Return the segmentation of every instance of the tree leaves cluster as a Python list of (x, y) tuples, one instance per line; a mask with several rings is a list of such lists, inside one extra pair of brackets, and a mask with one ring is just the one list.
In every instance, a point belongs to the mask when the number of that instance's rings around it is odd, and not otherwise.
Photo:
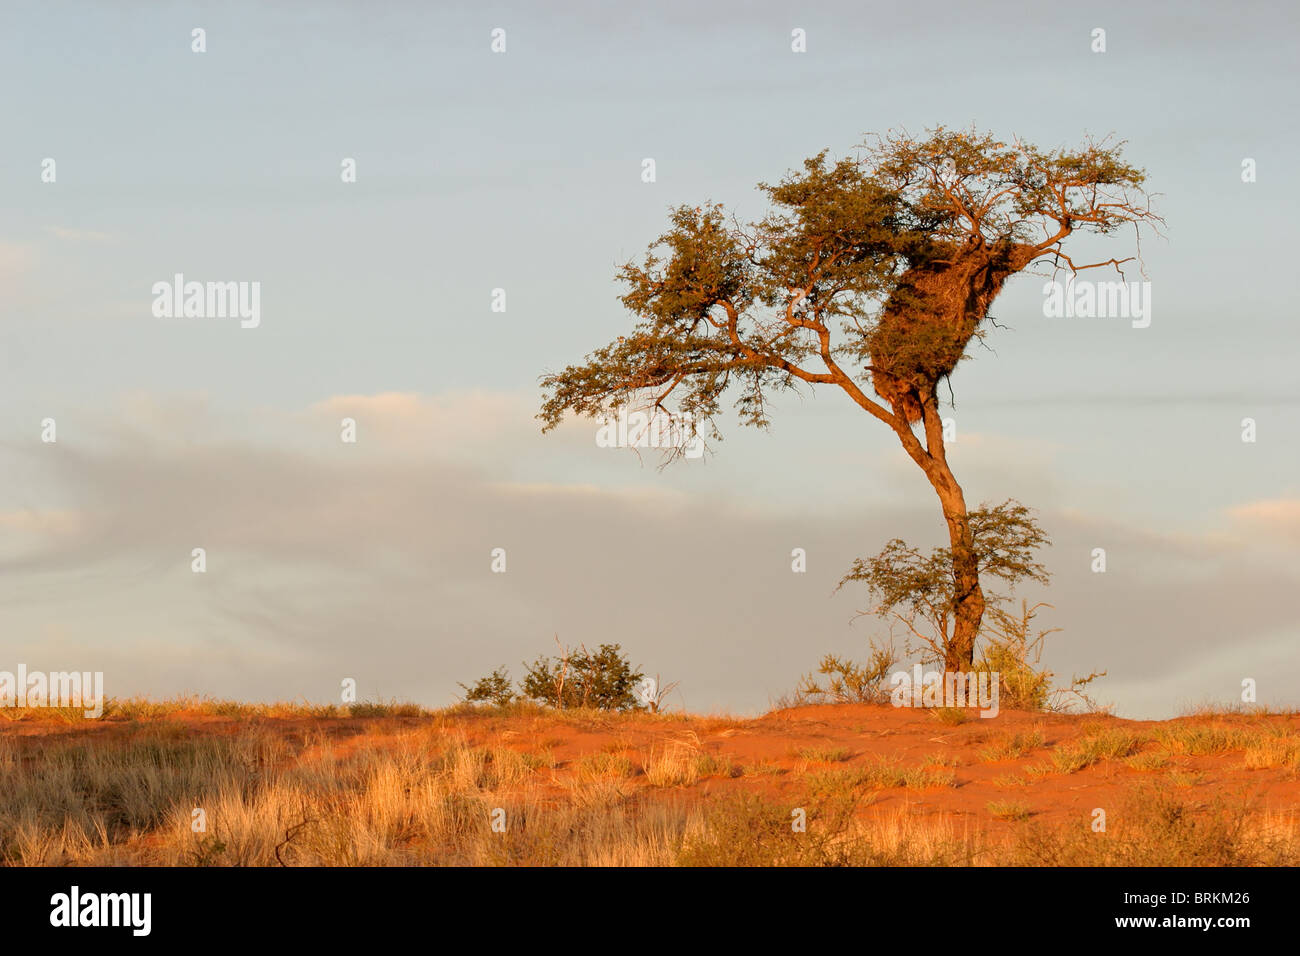
[[(772, 210), (758, 222), (741, 223), (720, 204), (682, 205), (671, 211), (669, 229), (652, 244), (643, 260), (622, 266), (623, 305), (639, 318), (632, 330), (564, 371), (543, 377), (544, 402), (539, 417), (552, 429), (567, 412), (596, 416), (628, 403), (658, 408), (672, 396), (680, 411), (711, 425), (724, 392), (735, 386), (740, 422), (766, 428), (770, 395), (803, 383), (869, 388), (874, 374), (887, 384), (881, 395), (892, 402), (894, 378), (924, 389), (952, 370), (1005, 278), (1039, 259), (1074, 270), (1121, 263), (1129, 259), (1075, 265), (1062, 243), (1079, 229), (1108, 235), (1125, 224), (1159, 226), (1143, 192), (1144, 172), (1121, 159), (1123, 142), (1087, 140), (1081, 148), (1045, 150), (1017, 140), (1007, 143), (979, 131), (937, 128), (921, 139), (896, 131), (863, 143), (857, 156), (831, 161), (823, 150), (776, 184), (758, 184)], [(927, 313), (958, 322), (899, 325), (884, 318)], [(956, 303), (939, 302), (949, 294), (960, 296)]]
[[(865, 584), (874, 602), (870, 614), (903, 624), (910, 636), (939, 660), (944, 660), (953, 640), (953, 627), (960, 595), (950, 548), (938, 547), (926, 553), (896, 537), (872, 558), (856, 559), (837, 587), (853, 582)], [(975, 561), (982, 581), (999, 580), (1011, 591), (1024, 581), (1047, 584), (1050, 578), (1045, 566), (1036, 559), (1037, 550), (1051, 543), (1030, 509), (1011, 498), (998, 505), (984, 505), (969, 514)], [(1007, 594), (986, 591), (988, 602), (995, 608), (1009, 599)]]
[(500, 668), (471, 685), (460, 684), (467, 702), (505, 706), (520, 698), (560, 709), (583, 708), (616, 711), (642, 710), (645, 704), (633, 693), (645, 675), (633, 668), (618, 644), (601, 644), (593, 653), (583, 647), (575, 651), (565, 649), (557, 656), (539, 656), (533, 664), (527, 666), (516, 695), (506, 668)]

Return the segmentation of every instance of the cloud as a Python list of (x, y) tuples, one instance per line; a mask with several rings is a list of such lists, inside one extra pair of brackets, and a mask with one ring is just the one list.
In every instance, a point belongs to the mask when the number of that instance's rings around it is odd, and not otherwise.
[(0, 300), (12, 303), (18, 301), (25, 279), (36, 267), (38, 259), (33, 246), (26, 243), (17, 243), (0, 240)]
[(539, 427), (534, 418), (536, 411), (528, 398), (519, 394), (481, 390), (466, 390), (430, 396), (417, 393), (388, 392), (370, 395), (337, 395), (313, 404), (309, 410), (312, 415), (336, 422), (345, 416), (356, 419), (359, 431), (363, 428), (385, 444), (405, 449), (429, 448), (432, 443), (446, 448), (498, 443), (511, 432), (537, 432)]
[(117, 237), (112, 234), (97, 231), (75, 228), (68, 228), (56, 226), (47, 226), (45, 231), (62, 240), (74, 242), (113, 242)]
[[(555, 480), (519, 460), (516, 476), (502, 474), (500, 448), (485, 439), (479, 460), (432, 456), (415, 436), (503, 437), (522, 427), (510, 396), (390, 394), (333, 397), (294, 414), (232, 416), (203, 402), (132, 396), (136, 408), (172, 409), (172, 416), (135, 429), (109, 432), (93, 445), (62, 437), (58, 446), (8, 446), (7, 457), (22, 456), (27, 486), (10, 481), (0, 527), (15, 534), (0, 555), (0, 601), (6, 608), (6, 653), (35, 666), (105, 669), (115, 694), (196, 692), (247, 698), (335, 699), (342, 678), (357, 678), (363, 696), (403, 696), (429, 704), (448, 703), (462, 681), (548, 653), (553, 632), (571, 644), (621, 643), (637, 664), (681, 682), (687, 704), (694, 709), (760, 710), (828, 652), (860, 656), (880, 623), (855, 617), (868, 595), (834, 587), (850, 563), (896, 536), (928, 545), (941, 535), (935, 507), (921, 494), (904, 506), (870, 502), (814, 514), (736, 499), (725, 471), (711, 484), (673, 483), (665, 473), (637, 470), (637, 481)], [(1298, 571), (1253, 548), (1175, 529), (1140, 528), (1082, 513), (1050, 509), (1040, 514), (1055, 543), (1045, 557), (1056, 578), (1050, 591), (1025, 594), (1053, 602), (1040, 623), (1066, 629), (1048, 640), (1047, 664), (1063, 676), (1108, 668), (1120, 713), (1155, 717), (1184, 701), (1218, 695), (1238, 677), (1269, 673), (1275, 690), (1300, 681), (1300, 663), (1277, 660), (1277, 635), (1291, 627)], [(363, 424), (358, 445), (339, 443), (334, 417), (352, 409)], [(1108, 551), (1107, 573), (1090, 572), (1091, 548)], [(808, 573), (791, 573), (792, 549), (807, 551)], [(206, 549), (207, 573), (191, 572), (191, 551)], [(318, 420), (325, 438), (304, 442), (301, 426)], [(490, 570), (495, 547), (507, 550), (507, 573)]]
[(1229, 515), (1238, 525), (1255, 533), (1280, 536), (1293, 540), (1300, 540), (1300, 498), (1275, 498), (1244, 503), (1229, 509)]
[(33, 246), (27, 243), (19, 243), (0, 240), (0, 273), (15, 274), (28, 271), (34, 267), (36, 260), (35, 252)]

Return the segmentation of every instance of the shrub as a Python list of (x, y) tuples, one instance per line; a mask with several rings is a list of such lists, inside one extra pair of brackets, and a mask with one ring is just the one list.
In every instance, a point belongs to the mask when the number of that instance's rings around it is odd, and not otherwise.
[(1051, 630), (1041, 632), (1035, 637), (1031, 637), (1032, 620), (1041, 604), (1030, 608), (1026, 602), (1022, 602), (1021, 614), (1017, 618), (996, 605), (989, 608), (983, 657), (976, 665), (976, 671), (999, 675), (999, 705), (1020, 710), (1040, 711), (1047, 708), (1051, 691), (1052, 672), (1037, 668), (1044, 642)]
[(803, 677), (795, 692), (796, 701), (800, 703), (883, 703), (889, 701), (889, 693), (885, 685), (886, 680), (899, 661), (893, 646), (880, 646), (873, 641), (870, 646), (869, 660), (862, 666), (828, 653), (823, 658), (816, 673), (830, 678), (824, 687), (812, 673)]
[(627, 657), (622, 654), (620, 645), (601, 644), (595, 653), (588, 653), (584, 647), (577, 651), (565, 651), (555, 658), (539, 657), (519, 684), (524, 697), (562, 709), (575, 708), (626, 711), (641, 709), (643, 705), (634, 694), (634, 689), (644, 674), (633, 670)]
[(488, 703), (502, 708), (514, 701), (515, 697), (507, 670), (503, 667), (493, 671), (491, 675), (479, 679), (472, 687), (459, 682), (458, 685), (466, 691), (464, 701), (471, 703)]
[(958, 726), (968, 722), (972, 719), (967, 710), (957, 707), (941, 707), (930, 710), (930, 714), (933, 719), (950, 726)]
[(503, 666), (471, 685), (458, 684), (465, 692), (464, 700), (469, 703), (487, 703), (500, 707), (521, 701), (531, 701), (560, 709), (579, 708), (614, 711), (643, 710), (644, 705), (634, 692), (644, 675), (634, 670), (618, 644), (602, 644), (593, 654), (584, 647), (577, 651), (561, 648), (560, 656), (550, 657), (541, 656), (531, 665), (526, 665), (527, 673), (519, 685), (519, 694), (513, 690), (507, 670)]
[(847, 748), (828, 746), (803, 748), (799, 752), (799, 756), (808, 761), (813, 762), (835, 763), (847, 761), (851, 758), (852, 754)]
[(1040, 729), (1029, 732), (1018, 732), (1004, 735), (990, 746), (980, 751), (981, 759), (987, 762), (994, 762), (1006, 759), (1017, 759), (1044, 745), (1044, 738)]
[(985, 807), (995, 819), (1014, 821), (1023, 821), (1030, 817), (1031, 811), (1025, 804), (1014, 801), (991, 801)]

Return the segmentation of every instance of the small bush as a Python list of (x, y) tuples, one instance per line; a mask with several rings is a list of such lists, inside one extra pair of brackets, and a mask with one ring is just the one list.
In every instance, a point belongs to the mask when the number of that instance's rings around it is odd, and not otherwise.
[(986, 807), (993, 817), (1001, 820), (1020, 821), (1028, 819), (1031, 814), (1030, 809), (1024, 804), (1013, 801), (991, 801)]
[(934, 788), (947, 788), (955, 785), (955, 773), (950, 769), (938, 767), (907, 768), (903, 773), (904, 786), (908, 789), (919, 790)]
[(632, 760), (621, 754), (599, 753), (585, 756), (579, 760), (576, 771), (579, 780), (586, 781), (611, 778), (620, 779), (632, 776), (634, 771)]
[(1144, 740), (1142, 736), (1122, 730), (1103, 730), (1083, 738), (1072, 746), (1061, 747), (1052, 753), (1051, 758), (1054, 768), (1063, 773), (1069, 774), (1088, 768), (1106, 759), (1117, 759), (1127, 757), (1135, 752)]
[(601, 644), (593, 654), (583, 647), (576, 651), (565, 648), (555, 657), (540, 656), (532, 665), (526, 665), (527, 673), (519, 685), (519, 694), (513, 690), (507, 669), (501, 667), (471, 685), (459, 684), (465, 691), (464, 701), (468, 703), (486, 703), (501, 708), (514, 704), (543, 705), (559, 709), (587, 709), (611, 711), (629, 711), (646, 709), (634, 692), (644, 674), (634, 670), (618, 644)]
[(1031, 732), (1020, 732), (1004, 735), (990, 746), (979, 751), (983, 762), (996, 762), (1002, 760), (1019, 758), (1044, 745), (1044, 738), (1041, 730), (1036, 729)]
[(983, 659), (976, 664), (976, 671), (999, 675), (999, 706), (1019, 710), (1039, 711), (1047, 709), (1051, 693), (1052, 672), (1037, 667), (1046, 636), (1058, 629), (1045, 630), (1032, 637), (1032, 621), (1040, 605), (1030, 607), (1023, 601), (1020, 617), (1014, 616), (995, 604), (988, 611)]
[(559, 708), (590, 708), (602, 710), (627, 711), (642, 709), (643, 705), (634, 694), (634, 689), (644, 674), (633, 670), (618, 644), (601, 644), (595, 653), (588, 653), (584, 647), (578, 651), (566, 651), (556, 658), (539, 657), (520, 684), (523, 695), (532, 700)]
[(1125, 762), (1132, 769), (1142, 772), (1151, 772), (1161, 770), (1169, 765), (1169, 757), (1165, 754), (1156, 752), (1154, 753), (1140, 753), (1128, 758)]
[(1279, 737), (1249, 748), (1244, 752), (1244, 764), (1247, 769), (1287, 769), (1293, 772), (1300, 771), (1300, 742), (1293, 738)]
[(879, 646), (873, 641), (870, 646), (869, 658), (865, 664), (859, 665), (831, 654), (824, 655), (817, 673), (828, 678), (824, 685), (812, 673), (803, 677), (795, 692), (795, 703), (884, 703), (889, 701), (889, 692), (885, 685), (885, 681), (898, 663), (898, 656), (892, 647)]
[(815, 798), (838, 797), (855, 791), (867, 783), (870, 777), (870, 772), (862, 768), (851, 767), (821, 770), (808, 773), (803, 776), (803, 784)]
[(647, 783), (654, 787), (665, 787), (688, 786), (693, 784), (701, 777), (701, 754), (690, 746), (678, 743), (659, 748), (654, 748), (642, 758), (642, 767)]
[(1015, 788), (1028, 786), (1031, 782), (1030, 778), (1014, 775), (1016, 774), (1007, 774), (992, 778), (991, 783), (995, 786), (1001, 788)]
[(466, 692), (464, 700), (470, 703), (486, 703), (499, 707), (505, 707), (514, 701), (516, 697), (506, 667), (495, 669), (489, 676), (481, 678), (472, 686), (458, 683)]
[(847, 748), (839, 747), (824, 746), (804, 748), (799, 751), (799, 756), (811, 762), (835, 763), (847, 761), (853, 755)]
[(1245, 729), (1221, 724), (1185, 724), (1179, 723), (1158, 728), (1154, 739), (1172, 753), (1191, 755), (1213, 755), (1235, 750), (1242, 750), (1254, 743), (1257, 737)]

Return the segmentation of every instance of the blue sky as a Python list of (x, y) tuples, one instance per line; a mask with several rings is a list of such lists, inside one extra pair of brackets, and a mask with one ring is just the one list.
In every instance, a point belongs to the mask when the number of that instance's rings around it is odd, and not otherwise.
[[(1, 656), (35, 667), (105, 669), (108, 692), (332, 699), (341, 676), (357, 676), (364, 693), (446, 703), (460, 681), (548, 650), (555, 631), (571, 643), (620, 640), (646, 668), (678, 680), (692, 709), (761, 709), (827, 651), (858, 652), (873, 629), (851, 617), (864, 598), (830, 592), (849, 561), (895, 536), (938, 544), (938, 502), (889, 432), (833, 393), (783, 401), (770, 434), (729, 429), (715, 457), (658, 471), (629, 452), (597, 449), (588, 422), (537, 435), (538, 375), (573, 361), (628, 327), (613, 272), (662, 231), (671, 205), (714, 200), (759, 215), (755, 189), (824, 147), (846, 155), (872, 130), (970, 124), (1051, 147), (1114, 131), (1149, 174), (1168, 236), (1142, 245), (1154, 298), (1150, 329), (1119, 320), (1043, 318), (1041, 280), (1014, 280), (993, 309), (1004, 328), (955, 377), (958, 475), (973, 501), (1014, 496), (1037, 508), (1054, 540), (1050, 664), (1062, 672), (1109, 669), (1101, 694), (1129, 716), (1157, 716), (1205, 699), (1233, 701), (1243, 676), (1261, 679), (1261, 699), (1295, 706), (1294, 559), (1300, 533), (1297, 390), (1290, 365), (1300, 343), (1288, 260), (1299, 203), (1288, 172), (1298, 150), (1293, 6), (1102, 3), (1060, 10), (1037, 4), (679, 4), (425, 5), (27, 4), (0, 11), (3, 149), (0, 153), (0, 459)], [(261, 281), (262, 325), (152, 317), (150, 287), (179, 271), (194, 279)], [(338, 419), (359, 420), (357, 446), (338, 443)], [(506, 546), (511, 570), (490, 576), (487, 553)], [(809, 574), (788, 572), (794, 546), (809, 548)], [(188, 570), (193, 546), (212, 554), (206, 576)], [(1087, 570), (1096, 546), (1111, 555), (1105, 577)], [(58, 445), (39, 442), (44, 417), (58, 421)], [(358, 182), (340, 183), (342, 158), (357, 159)], [(791, 29), (807, 30), (808, 53), (790, 52)], [(1239, 440), (1244, 416), (1258, 420), (1258, 442)], [(507, 53), (490, 53), (492, 28), (507, 30)], [(207, 30), (207, 53), (190, 52), (192, 28)], [(39, 181), (43, 158), (57, 160), (57, 183)], [(642, 158), (656, 159), (657, 182), (640, 182)], [(507, 289), (507, 312), (488, 310), (495, 287)], [(1106, 53), (1089, 50), (1094, 27), (1107, 30)], [(1258, 182), (1240, 181), (1245, 157), (1257, 160)]]

